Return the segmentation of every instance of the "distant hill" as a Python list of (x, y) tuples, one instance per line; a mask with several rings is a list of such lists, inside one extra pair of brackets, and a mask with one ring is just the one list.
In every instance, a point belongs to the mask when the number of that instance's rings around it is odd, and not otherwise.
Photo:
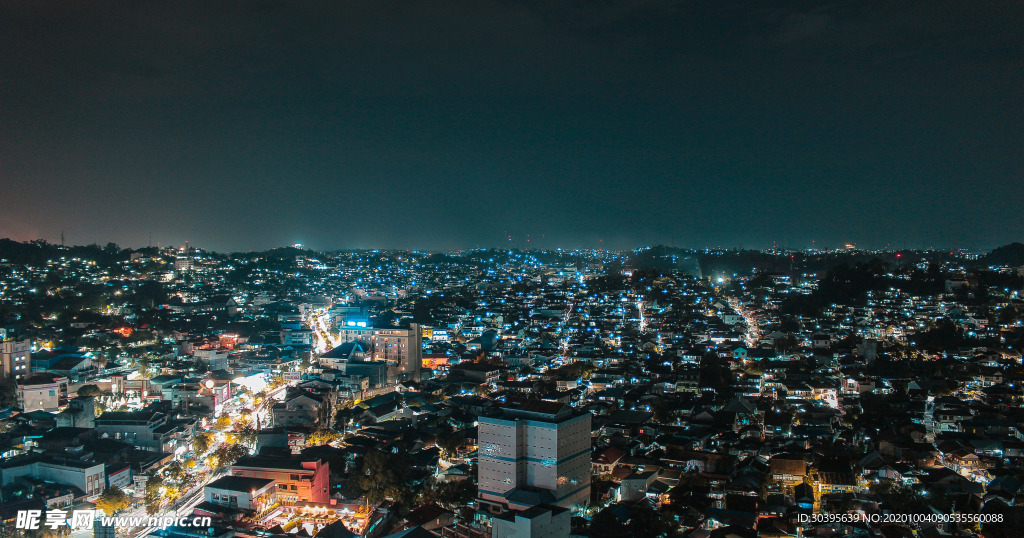
[(109, 243), (104, 248), (98, 245), (70, 246), (66, 248), (40, 240), (21, 242), (5, 238), (0, 238), (0, 259), (17, 264), (40, 265), (51, 259), (55, 259), (61, 256), (78, 257), (95, 261), (105, 266), (128, 258), (130, 251), (126, 249), (122, 249), (113, 243)]
[(0, 239), (0, 259), (6, 260), (18, 264), (39, 264), (44, 263), (56, 253), (54, 246), (40, 240), (29, 242), (19, 242), (6, 238)]
[(995, 249), (989, 254), (983, 257), (981, 261), (990, 266), (1024, 266), (1024, 243), (1016, 242)]

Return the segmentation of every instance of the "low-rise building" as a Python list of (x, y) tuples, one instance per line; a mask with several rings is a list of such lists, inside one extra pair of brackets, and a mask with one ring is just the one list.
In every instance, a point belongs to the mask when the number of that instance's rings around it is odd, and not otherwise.
[(233, 477), (269, 479), (277, 484), (277, 497), (283, 502), (310, 502), (327, 503), (329, 498), (329, 468), (327, 463), (319, 460), (304, 461), (300, 458), (281, 458), (262, 456), (250, 456), (239, 459), (231, 468)]
[(37, 374), (30, 377), (24, 378), (22, 384), (17, 385), (16, 394), (19, 405), (25, 412), (40, 411), (55, 412), (59, 410), (62, 402), (62, 391), (66, 391), (67, 379), (47, 374)]
[(206, 502), (226, 507), (258, 512), (276, 503), (276, 491), (277, 485), (274, 479), (266, 478), (256, 478), (241, 476), (224, 476), (204, 486), (204, 498)]
[(95, 500), (106, 488), (105, 464), (93, 461), (35, 455), (27, 455), (4, 461), (2, 472), (2, 482), (4, 486), (11, 484), (20, 477), (29, 477), (76, 487), (86, 494), (87, 500)]

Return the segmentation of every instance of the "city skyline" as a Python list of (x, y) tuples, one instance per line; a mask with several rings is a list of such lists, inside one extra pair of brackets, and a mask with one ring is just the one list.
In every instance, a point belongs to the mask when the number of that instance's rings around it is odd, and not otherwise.
[(1019, 240), (1024, 221), (1014, 202), (1024, 196), (1024, 61), (1024, 8), (1018, 2), (901, 4), (723, 2), (704, 5), (656, 0), (581, 6), (566, 2), (476, 3), (471, 10), (444, 3), (251, 4), (141, 3), (129, 9), (101, 3), (49, 4), (10, 2), (0, 8), (3, 86), (0, 90), (0, 170), (7, 207), (0, 214), (0, 236), (58, 242), (62, 230), (69, 243), (180, 244), (187, 240), (220, 251), (262, 249), (299, 242), (319, 248), (420, 248), (438, 250), (506, 246), (510, 234), (543, 248), (627, 248), (645, 244), (762, 248), (854, 244), (868, 248), (990, 248)]
[(667, 252), (702, 253), (727, 252), (741, 253), (746, 252), (768, 254), (801, 253), (812, 255), (819, 253), (876, 253), (897, 254), (903, 252), (965, 254), (980, 255), (1003, 249), (1024, 248), (1024, 243), (1015, 241), (1011, 243), (990, 248), (969, 248), (960, 246), (938, 247), (903, 246), (890, 243), (883, 246), (865, 246), (846, 243), (827, 245), (813, 243), (804, 247), (776, 243), (765, 247), (738, 245), (709, 245), (697, 247), (676, 246), (665, 244), (646, 244), (620, 248), (606, 248), (600, 245), (568, 247), (532, 245), (524, 240), (502, 245), (476, 245), (469, 247), (445, 249), (386, 247), (374, 247), (326, 248), (300, 243), (272, 245), (262, 249), (235, 249), (219, 250), (187, 241), (175, 244), (120, 245), (113, 241), (100, 241), (84, 244), (53, 242), (44, 238), (22, 241), (8, 237), (0, 237), (0, 242), (21, 245), (43, 244), (54, 248), (79, 249), (108, 249), (115, 245), (118, 250), (137, 252), (155, 249), (160, 252), (177, 251), (179, 255), (187, 249), (194, 252), (228, 256), (260, 253), (291, 249), (304, 252), (331, 254), (350, 252), (374, 252), (436, 254), (454, 254), (471, 252), (504, 251), (514, 252), (617, 253), (639, 253), (653, 249), (663, 249)]
[(130, 250), (113, 245), (69, 246), (0, 239), (0, 425), (2, 535), (31, 535), (55, 525), (106, 535), (172, 538), (241, 536), (360, 535), (480, 538), (764, 535), (789, 536), (913, 533), (921, 521), (936, 526), (923, 532), (965, 538), (1017, 536), (1012, 519), (1024, 476), (1024, 243), (1009, 244), (988, 253), (910, 250), (696, 251), (651, 246), (630, 251), (477, 249), (443, 253), (401, 250), (318, 251), (293, 248), (225, 253), (176, 246)]

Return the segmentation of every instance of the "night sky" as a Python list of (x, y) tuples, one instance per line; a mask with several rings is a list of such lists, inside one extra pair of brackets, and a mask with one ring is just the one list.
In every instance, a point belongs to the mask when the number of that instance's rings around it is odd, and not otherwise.
[(123, 246), (190, 244), (221, 250), (260, 249), (300, 242), (315, 248), (461, 248), (527, 244), (531, 246), (625, 248), (659, 243), (685, 247), (830, 247), (849, 242), (865, 247), (992, 247), (1024, 238), (1024, 1), (771, 1), (386, 0), (317, 2), (109, 2), (9, 0), (0, 5), (0, 238), (59, 240), (62, 229), (69, 244), (117, 242)]

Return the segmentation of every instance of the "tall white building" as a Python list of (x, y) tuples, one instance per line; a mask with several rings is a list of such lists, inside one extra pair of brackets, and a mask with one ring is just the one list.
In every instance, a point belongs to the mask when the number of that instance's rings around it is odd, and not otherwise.
[(591, 413), (576, 413), (567, 405), (549, 401), (527, 400), (510, 405), (498, 416), (481, 416), (479, 420), (478, 441), (478, 475), (479, 499), (481, 506), (495, 513), (511, 510), (522, 510), (541, 505), (555, 505), (567, 508), (582, 506), (589, 502), (591, 483)]

